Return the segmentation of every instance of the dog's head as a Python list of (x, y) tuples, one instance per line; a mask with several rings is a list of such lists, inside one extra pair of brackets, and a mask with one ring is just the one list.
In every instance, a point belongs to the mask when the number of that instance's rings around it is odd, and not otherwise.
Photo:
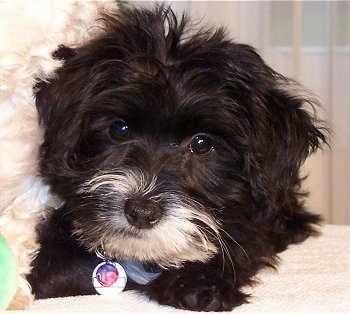
[[(292, 210), (303, 211), (297, 200), (300, 182), (298, 171), (307, 156), (320, 146), (326, 138), (314, 118), (303, 106), (314, 103), (294, 93), (293, 84), (267, 66), (252, 47), (230, 41), (222, 29), (189, 31), (186, 17), (178, 21), (170, 10), (160, 8), (153, 10), (129, 10), (104, 17), (104, 29), (99, 37), (79, 48), (60, 47), (54, 57), (64, 59), (65, 63), (52, 81), (39, 83), (36, 97), (38, 109), (45, 132), (45, 139), (41, 149), (41, 173), (56, 194), (64, 199), (72, 214), (74, 233), (90, 251), (102, 245), (109, 256), (156, 262), (164, 266), (179, 265), (185, 261), (205, 261), (217, 253), (230, 253), (227, 243), (233, 237), (239, 243), (243, 225), (249, 225), (252, 233), (273, 228), (287, 229), (285, 216), (292, 217)], [(267, 239), (267, 232), (261, 238)]]

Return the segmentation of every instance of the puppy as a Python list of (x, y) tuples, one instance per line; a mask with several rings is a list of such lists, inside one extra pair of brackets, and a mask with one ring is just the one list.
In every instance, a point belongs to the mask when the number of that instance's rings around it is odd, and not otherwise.
[[(33, 264), (33, 271), (29, 278), (36, 298), (95, 294), (96, 266), (104, 260), (104, 266), (117, 262), (124, 266), (127, 278), (126, 289), (137, 289), (160, 303), (197, 311), (227, 311), (248, 301), (242, 287), (254, 283), (254, 275), (263, 267), (276, 265), (276, 254), (316, 233), (315, 227), (320, 221), (320, 217), (305, 210), (299, 168), (307, 157), (326, 142), (326, 131), (307, 107), (313, 108), (318, 103), (297, 93), (295, 84), (268, 67), (252, 47), (230, 41), (222, 28), (192, 29), (188, 17), (177, 19), (171, 10), (161, 6), (153, 9), (127, 9), (117, 14), (103, 15), (103, 34), (79, 48), (59, 47), (54, 58), (65, 60), (64, 66), (57, 71), (57, 78), (38, 84), (36, 97), (37, 107), (45, 134), (40, 157), (41, 175), (52, 191), (65, 202), (39, 229), (41, 249)], [(109, 284), (99, 281), (106, 289)]]

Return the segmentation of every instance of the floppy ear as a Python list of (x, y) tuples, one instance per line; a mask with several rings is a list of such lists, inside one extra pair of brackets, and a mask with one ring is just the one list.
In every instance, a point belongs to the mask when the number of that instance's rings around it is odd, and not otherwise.
[(74, 80), (74, 75), (68, 76), (65, 70), (66, 64), (78, 54), (74, 49), (64, 46), (59, 46), (57, 50), (53, 53), (53, 57), (58, 60), (64, 60), (63, 66), (57, 69), (54, 77), (47, 80), (41, 80), (36, 84), (35, 89), (36, 106), (39, 114), (39, 121), (44, 131), (44, 142), (41, 147), (41, 165), (42, 171), (49, 173), (53, 173), (57, 172), (57, 165), (61, 166), (59, 172), (64, 176), (72, 173), (72, 168), (69, 164), (69, 157), (75, 144), (78, 140), (79, 134), (73, 134), (77, 128), (72, 128), (71, 125), (79, 126), (81, 122), (80, 116), (74, 113), (75, 108), (74, 104), (78, 103), (78, 95), (74, 91), (74, 86), (77, 86), (78, 80)]
[[(252, 128), (248, 146), (247, 161), (248, 172), (251, 183), (252, 194), (256, 203), (256, 207), (265, 211), (262, 216), (269, 217), (272, 241), (277, 251), (283, 250), (288, 244), (302, 241), (308, 236), (315, 233), (312, 224), (319, 223), (319, 216), (306, 212), (301, 197), (307, 195), (301, 189), (302, 178), (300, 178), (299, 169), (307, 157), (327, 142), (326, 135), (328, 131), (315, 116), (315, 108), (318, 104), (316, 100), (296, 95), (288, 90), (292, 86), (286, 79), (279, 77), (274, 86), (252, 106), (253, 116)], [(310, 110), (305, 110), (306, 106), (310, 106)]]
[(237, 100), (241, 105), (245, 114), (243, 124), (247, 151), (246, 158), (247, 174), (251, 181), (252, 190), (256, 197), (264, 197), (271, 201), (268, 207), (269, 212), (281, 207), (281, 202), (287, 202), (286, 196), (290, 195), (289, 191), (297, 190), (300, 183), (299, 174), (299, 169), (307, 157), (327, 142), (326, 136), (328, 131), (316, 117), (316, 109), (319, 105), (318, 101), (310, 96), (310, 92), (305, 92), (301, 86), (271, 69), (253, 48), (247, 45), (239, 44), (230, 45), (231, 63), (230, 67), (233, 71), (234, 81), (238, 86)]
[[(35, 87), (36, 106), (39, 113), (39, 118), (42, 123), (49, 122), (51, 114), (51, 111), (54, 111), (55, 107), (54, 103), (47, 98), (52, 94), (51, 89), (53, 86), (53, 84), (57, 79), (62, 71), (62, 68), (57, 69), (54, 77), (49, 79), (43, 79), (39, 80)], [(65, 63), (65, 62), (77, 54), (75, 50), (64, 45), (60, 45), (52, 54), (53, 59), (58, 60), (64, 60), (63, 68)]]
[(310, 109), (314, 111), (314, 106), (318, 104), (313, 100), (307, 99), (289, 94), (285, 89), (275, 89), (270, 91), (264, 98), (264, 103), (257, 103), (253, 108), (255, 119), (253, 122), (253, 134), (248, 149), (250, 153), (248, 157), (248, 164), (250, 167), (250, 172), (254, 180), (254, 184), (256, 188), (268, 185), (274, 185), (280, 188), (293, 185), (298, 177), (299, 168), (304, 163), (305, 159), (323, 145), (326, 141), (326, 135), (327, 131), (317, 119), (313, 112), (305, 110), (305, 105), (310, 104)]

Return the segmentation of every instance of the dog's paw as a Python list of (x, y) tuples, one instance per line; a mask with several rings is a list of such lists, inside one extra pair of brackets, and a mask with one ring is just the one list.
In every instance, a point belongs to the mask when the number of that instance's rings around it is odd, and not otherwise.
[(246, 295), (238, 290), (235, 286), (233, 278), (225, 279), (221, 274), (200, 272), (167, 272), (150, 285), (146, 291), (149, 295), (160, 303), (169, 305), (183, 309), (197, 311), (230, 311), (235, 307), (246, 302)]

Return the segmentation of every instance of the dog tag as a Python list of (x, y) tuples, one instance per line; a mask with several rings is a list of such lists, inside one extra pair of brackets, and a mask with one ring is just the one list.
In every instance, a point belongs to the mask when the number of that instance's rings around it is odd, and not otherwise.
[(127, 282), (127, 276), (125, 271), (123, 267), (118, 263), (110, 260), (106, 260), (96, 266), (93, 272), (92, 277), (92, 281), (96, 291), (102, 295), (113, 296), (118, 293), (124, 290)]

